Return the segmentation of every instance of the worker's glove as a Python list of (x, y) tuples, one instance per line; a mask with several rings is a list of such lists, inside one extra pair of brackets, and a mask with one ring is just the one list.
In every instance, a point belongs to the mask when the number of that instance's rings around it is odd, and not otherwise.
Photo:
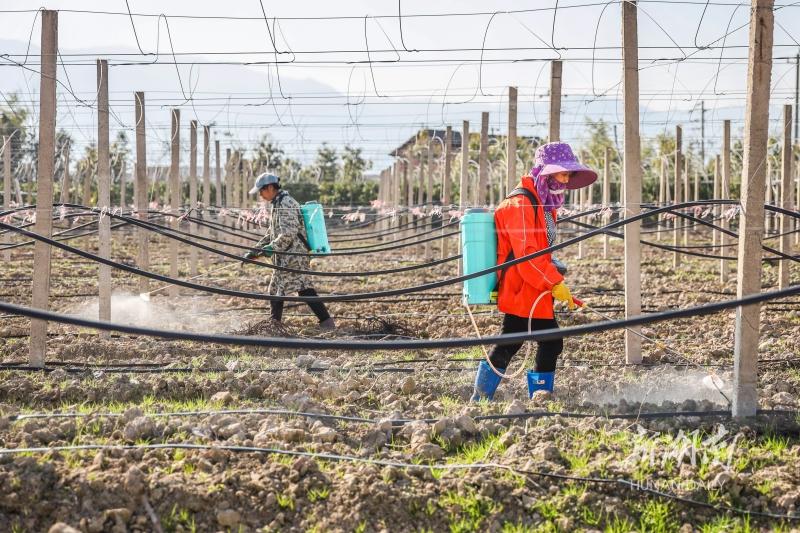
[(567, 303), (570, 310), (574, 310), (577, 306), (574, 302), (570, 291), (568, 287), (562, 282), (555, 285), (551, 290), (553, 297), (557, 300)]
[(271, 257), (273, 255), (274, 249), (272, 245), (267, 245), (263, 247), (261, 254), (267, 257)]

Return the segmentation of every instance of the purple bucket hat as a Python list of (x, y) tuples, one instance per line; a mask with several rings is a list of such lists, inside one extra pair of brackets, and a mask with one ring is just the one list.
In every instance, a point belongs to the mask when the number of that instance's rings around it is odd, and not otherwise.
[(561, 172), (571, 172), (571, 177), (565, 188), (572, 189), (578, 189), (593, 184), (597, 179), (597, 173), (580, 163), (567, 143), (553, 142), (539, 146), (535, 153), (534, 166), (530, 173), (534, 176), (545, 176)]

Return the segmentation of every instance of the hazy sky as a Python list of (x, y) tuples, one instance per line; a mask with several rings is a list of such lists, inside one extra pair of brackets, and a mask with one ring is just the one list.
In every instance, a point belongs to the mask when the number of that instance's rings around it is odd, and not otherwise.
[[(396, 1), (329, 1), (263, 2), (270, 28), (258, 0), (225, 2), (128, 0), (134, 19), (127, 15), (125, 1), (13, 1), (0, 2), (0, 53), (12, 54), (4, 62), (21, 62), (31, 34), (34, 53), (38, 50), (40, 24), (34, 11), (39, 8), (112, 12), (117, 14), (97, 14), (62, 11), (59, 16), (59, 44), (65, 66), (60, 69), (59, 126), (70, 131), (79, 142), (90, 142), (94, 136), (93, 86), (95, 57), (108, 57), (115, 129), (131, 127), (133, 90), (147, 90), (152, 161), (164, 158), (170, 107), (181, 106), (184, 126), (192, 119), (215, 124), (214, 131), (226, 143), (247, 144), (268, 132), (297, 158), (309, 160), (320, 143), (360, 145), (380, 165), (387, 163), (386, 153), (420, 127), (460, 126), (465, 118), (478, 130), (480, 111), (490, 111), (491, 128), (503, 132), (506, 120), (505, 87), (519, 86), (521, 134), (545, 134), (550, 59), (564, 59), (563, 131), (565, 138), (581, 143), (585, 117), (619, 122), (621, 4), (583, 0), (556, 1), (402, 1), (402, 39)], [(673, 130), (676, 120), (684, 123), (688, 138), (699, 134), (698, 103), (705, 100), (709, 146), (720, 136), (722, 118), (733, 118), (736, 129), (741, 127), (745, 89), (749, 4), (718, 0), (711, 2), (640, 2), (639, 23), (642, 119), (644, 135)], [(797, 52), (800, 39), (800, 3), (781, 0), (776, 15), (773, 85), (773, 126), (776, 130), (779, 105), (794, 101), (794, 67), (789, 61)], [(39, 76), (16, 65), (0, 70), (0, 91), (20, 93), (35, 104)], [(173, 62), (216, 62), (273, 61), (277, 59), (287, 64), (254, 66), (197, 64), (176, 66)], [(28, 58), (27, 66), (35, 71), (38, 57)], [(154, 65), (129, 65), (133, 62), (159, 62)], [(81, 105), (66, 87), (87, 105)]]

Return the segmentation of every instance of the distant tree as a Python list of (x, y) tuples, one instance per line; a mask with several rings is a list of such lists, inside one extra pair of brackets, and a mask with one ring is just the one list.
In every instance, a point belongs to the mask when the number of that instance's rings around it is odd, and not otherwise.
[(254, 151), (254, 156), (253, 161), (254, 169), (258, 169), (262, 172), (268, 171), (273, 172), (280, 172), (284, 158), (284, 152), (277, 144), (273, 142), (270, 136), (266, 133), (261, 139)]
[(126, 133), (123, 131), (119, 131), (114, 142), (110, 145), (110, 158), (112, 179), (117, 179), (125, 168), (125, 164), (131, 152), (128, 139)]
[(345, 181), (362, 181), (364, 171), (372, 168), (372, 162), (364, 159), (362, 156), (362, 149), (353, 147), (346, 145), (342, 156), (343, 166), (343, 177)]
[(35, 137), (31, 135), (26, 126), (29, 115), (28, 109), (21, 104), (16, 93), (12, 93), (3, 99), (3, 103), (0, 107), (0, 135), (10, 138), (10, 147), (12, 151), (12, 168), (15, 176), (21, 177), (24, 182), (26, 177), (30, 179), (36, 174), (37, 164), (37, 145)]
[(327, 143), (323, 143), (317, 152), (317, 157), (315, 163), (320, 172), (319, 177), (320, 182), (335, 182), (340, 174), (339, 161), (339, 157), (335, 149), (328, 146)]

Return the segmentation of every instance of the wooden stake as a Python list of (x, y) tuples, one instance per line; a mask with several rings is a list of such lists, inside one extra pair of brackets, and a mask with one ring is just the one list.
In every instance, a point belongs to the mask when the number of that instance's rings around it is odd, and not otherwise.
[[(784, 125), (782, 155), (781, 208), (791, 210), (794, 206), (792, 176), (793, 157), (792, 150), (792, 105), (784, 105)], [(788, 233), (792, 227), (792, 218), (783, 214), (780, 217), (780, 251), (787, 254), (791, 253), (791, 237)], [(789, 287), (791, 261), (783, 260), (779, 262), (779, 288), (783, 289)]]
[[(111, 239), (110, 216), (103, 216), (102, 210), (112, 210), (110, 193), (111, 183), (109, 113), (108, 78), (108, 64), (106, 60), (97, 60), (98, 142), (97, 146), (98, 162), (98, 199), (97, 206), (101, 213), (99, 221), (99, 256), (105, 259), (110, 259), (111, 245)], [(111, 266), (99, 264), (99, 321), (111, 321), (111, 301), (112, 287)], [(99, 331), (100, 338), (109, 338), (111, 333), (107, 331)]]
[[(145, 102), (145, 92), (135, 92), (136, 151), (136, 164), (135, 168), (136, 174), (134, 206), (139, 220), (147, 221), (148, 199), (148, 186), (146, 156)], [(143, 270), (149, 270), (149, 252), (148, 248), (149, 232), (144, 228), (137, 228), (138, 242), (137, 267)], [(138, 285), (140, 294), (149, 293), (149, 278), (139, 277)]]
[[(764, 213), (765, 161), (767, 157), (770, 82), (772, 65), (773, 31), (774, 18), (773, 9), (773, 0), (752, 0), (750, 26), (747, 96), (743, 147), (744, 151), (741, 206), (742, 214), (740, 218), (737, 277), (737, 298), (761, 292), (762, 255), (762, 238), (764, 230)], [(734, 354), (734, 381), (732, 414), (736, 417), (754, 416), (758, 407), (757, 368), (760, 316), (760, 303), (738, 308), (736, 312)]]
[[(40, 100), (38, 162), (35, 233), (50, 238), (52, 234), (53, 174), (54, 164), (56, 116), (56, 58), (58, 51), (58, 11), (42, 10), (41, 49)], [(31, 307), (47, 311), (49, 305), (50, 280), (51, 272), (51, 247), (40, 240), (34, 243), (32, 297)], [(43, 369), (45, 361), (47, 334), (47, 321), (31, 318), (29, 353), (29, 365)]]
[[(170, 178), (170, 200), (171, 212), (176, 216), (171, 218), (171, 225), (174, 231), (179, 229), (179, 221), (177, 217), (181, 214), (180, 153), (180, 110), (176, 108), (171, 110), (171, 162), (169, 180)], [(178, 245), (176, 240), (170, 238), (169, 245), (170, 277), (177, 278), (179, 275), (179, 266)], [(179, 287), (176, 285), (170, 285), (168, 292), (171, 298), (177, 298), (179, 294)]]
[(550, 104), (549, 119), (549, 142), (556, 142), (560, 140), (560, 125), (561, 103), (562, 81), (562, 63), (559, 59), (551, 62)]
[[(642, 195), (642, 184), (639, 124), (639, 96), (637, 6), (636, 2), (629, 1), (622, 4), (622, 37), (624, 72), (623, 77), (624, 111), (624, 171), (625, 217), (631, 217), (639, 214)], [(624, 225), (624, 238), (625, 270), (624, 274), (625, 302), (625, 317), (630, 318), (641, 315), (641, 263), (640, 230), (641, 223), (638, 221)], [(626, 363), (637, 364), (642, 362), (640, 327), (625, 329), (625, 343)]]

